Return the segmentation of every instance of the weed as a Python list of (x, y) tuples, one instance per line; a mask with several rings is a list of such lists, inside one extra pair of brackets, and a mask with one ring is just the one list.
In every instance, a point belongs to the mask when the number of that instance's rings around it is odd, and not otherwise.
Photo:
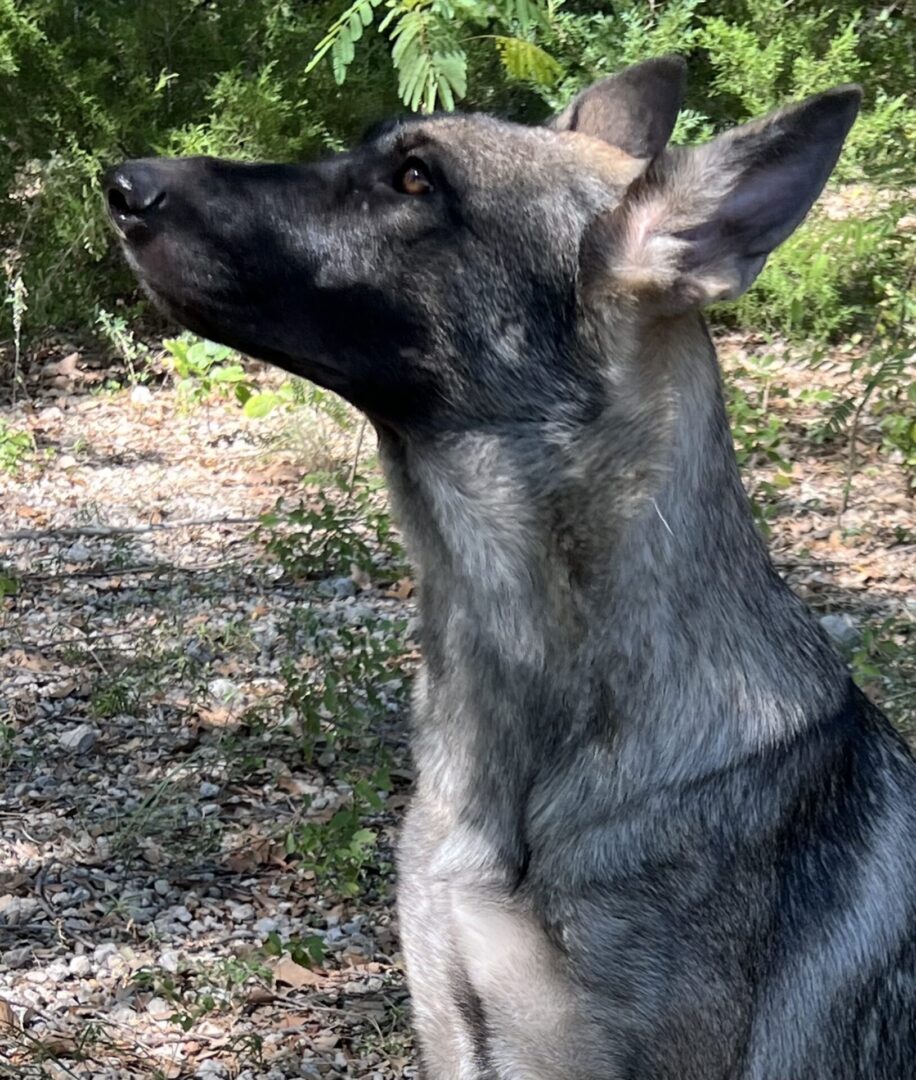
[(378, 551), (390, 563), (399, 564), (403, 559), (403, 552), (386, 507), (380, 503), (379, 484), (357, 477), (348, 491), (343, 481), (335, 480), (331, 491), (321, 487), (310, 502), (301, 501), (290, 509), (283, 499), (278, 500), (273, 511), (263, 515), (254, 536), (290, 577), (300, 579), (314, 579), (336, 573), (349, 573), (354, 566), (365, 573), (378, 569)]
[(190, 335), (185, 334), (177, 338), (165, 339), (162, 344), (169, 357), (171, 369), (178, 380), (177, 387), (180, 401), (185, 409), (199, 404), (216, 394), (223, 398), (234, 398), (244, 406), (254, 396), (253, 387), (235, 352), (228, 347), (207, 340), (195, 339)]
[(14, 751), (14, 743), (16, 732), (15, 726), (5, 721), (0, 721), (0, 765), (5, 767), (11, 762)]
[(34, 439), (28, 431), (11, 427), (0, 418), (0, 469), (10, 474), (15, 474), (18, 470), (27, 456), (35, 450)]
[[(791, 465), (784, 455), (783, 445), (786, 433), (785, 423), (781, 417), (769, 411), (771, 402), (786, 395), (785, 387), (771, 384), (766, 374), (767, 361), (758, 361), (754, 371), (755, 391), (749, 394), (737, 384), (737, 377), (749, 375), (748, 368), (739, 368), (731, 373), (726, 385), (730, 420), (738, 464), (744, 474), (758, 523), (764, 525), (775, 514), (775, 502), (780, 492), (790, 485)], [(767, 478), (760, 477), (754, 478), (755, 471), (765, 467), (773, 470)], [(762, 381), (762, 391), (755, 390)]]
[(241, 991), (252, 982), (266, 983), (270, 977), (270, 972), (257, 955), (253, 954), (227, 957), (211, 964), (194, 965), (186, 962), (174, 972), (155, 967), (139, 969), (133, 978), (136, 990), (151, 993), (172, 1005), (175, 1010), (169, 1019), (187, 1033), (203, 1017), (229, 1009), (245, 998)]
[(293, 936), (284, 943), (277, 932), (270, 932), (264, 946), (265, 953), (271, 957), (280, 957), (285, 951), (294, 962), (306, 967), (323, 965), (325, 958), (325, 948), (324, 941), (320, 936), (314, 935), (305, 938)]
[(89, 703), (90, 712), (96, 719), (108, 719), (131, 712), (139, 703), (139, 698), (135, 687), (123, 681), (107, 682), (93, 691)]
[(379, 737), (371, 734), (388, 712), (401, 706), (406, 693), (406, 621), (377, 618), (362, 627), (324, 627), (315, 619), (311, 620), (309, 653), (304, 666), (288, 663), (284, 670), (284, 704), (298, 719), (303, 757), (308, 762), (312, 761), (319, 746), (354, 749)]
[(150, 375), (149, 366), (151, 358), (149, 347), (137, 338), (128, 326), (126, 319), (122, 316), (115, 316), (103, 308), (99, 308), (96, 317), (96, 324), (104, 337), (108, 340), (127, 367), (129, 384), (134, 385), (148, 381)]
[(289, 831), (286, 836), (285, 847), (287, 854), (299, 856), (303, 870), (312, 872), (323, 888), (351, 898), (361, 893), (364, 878), (369, 869), (384, 875), (392, 868), (379, 859), (376, 851), (377, 833), (363, 823), (366, 817), (381, 810), (384, 804), (383, 794), (390, 788), (390, 781), (385, 770), (378, 770), (371, 779), (360, 779), (355, 783), (348, 801), (326, 822), (309, 822)]

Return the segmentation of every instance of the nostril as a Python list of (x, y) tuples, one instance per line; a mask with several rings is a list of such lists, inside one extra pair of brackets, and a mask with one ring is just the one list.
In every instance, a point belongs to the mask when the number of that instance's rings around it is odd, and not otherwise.
[(117, 188), (110, 188), (107, 194), (109, 207), (111, 211), (119, 214), (126, 215), (131, 212), (127, 199), (123, 192)]
[(137, 162), (124, 165), (110, 172), (106, 177), (105, 191), (109, 212), (117, 218), (141, 218), (166, 203), (166, 192), (163, 187), (161, 177), (156, 169), (146, 162)]

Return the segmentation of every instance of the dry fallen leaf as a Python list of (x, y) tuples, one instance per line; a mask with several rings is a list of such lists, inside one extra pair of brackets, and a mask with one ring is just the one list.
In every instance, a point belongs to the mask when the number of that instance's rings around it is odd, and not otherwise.
[(276, 961), (273, 968), (274, 981), (289, 985), (295, 988), (300, 988), (304, 986), (320, 986), (323, 980), (318, 974), (292, 960), (289, 956), (283, 956)]
[(14, 1029), (18, 1027), (15, 1014), (12, 1008), (8, 1002), (0, 997), (0, 1032), (5, 1028), (10, 1029)]
[(404, 600), (408, 599), (414, 593), (414, 583), (412, 579), (408, 577), (404, 577), (397, 582), (392, 588), (386, 591), (383, 595), (389, 598)]

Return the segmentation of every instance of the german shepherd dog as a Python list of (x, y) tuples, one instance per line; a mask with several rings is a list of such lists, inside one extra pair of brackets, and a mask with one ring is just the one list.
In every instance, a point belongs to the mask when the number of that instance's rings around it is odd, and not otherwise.
[(482, 115), (414, 117), (378, 126), (358, 148), (309, 165), (242, 164), (204, 158), (130, 161), (106, 175), (106, 201), (130, 263), (151, 296), (184, 326), (338, 391), (371, 418), (418, 577), (425, 664), (416, 688), (413, 722), (418, 785), (399, 848), (399, 905), (423, 1074), (431, 1080), (912, 1080), (916, 1073), (916, 764), (880, 713), (860, 693), (807, 610), (776, 575), (757, 533), (734, 459), (715, 354), (701, 314), (702, 305), (740, 295), (809, 210), (834, 166), (861, 99), (857, 87), (833, 89), (692, 148), (667, 147), (685, 88), (683, 62), (661, 57), (595, 84), (545, 127), (523, 127)]

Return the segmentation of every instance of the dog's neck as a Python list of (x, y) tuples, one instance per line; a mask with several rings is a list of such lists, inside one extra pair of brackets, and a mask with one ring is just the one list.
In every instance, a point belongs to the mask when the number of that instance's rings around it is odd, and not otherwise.
[(565, 423), (405, 440), (382, 437), (383, 459), (417, 570), (426, 668), (416, 704), (420, 769), (437, 761), (451, 778), (460, 762), (499, 761), (493, 783), (505, 797), (568, 747), (593, 742), (609, 754), (609, 778), (622, 798), (653, 785), (694, 778), (793, 735), (841, 705), (846, 679), (843, 668), (802, 605), (776, 576), (754, 524), (737, 471), (713, 348), (699, 320), (686, 320), (647, 341), (635, 365), (609, 374), (608, 403), (598, 418), (571, 428)]

